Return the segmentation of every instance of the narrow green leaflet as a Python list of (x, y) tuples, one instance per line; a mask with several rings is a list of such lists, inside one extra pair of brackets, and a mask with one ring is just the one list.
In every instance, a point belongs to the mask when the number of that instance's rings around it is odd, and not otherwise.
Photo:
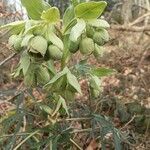
[(48, 35), (48, 40), (50, 41), (55, 45), (62, 50), (63, 50), (64, 46), (62, 40), (58, 37), (57, 36), (54, 32), (50, 31), (49, 30), (47, 37)]
[(86, 28), (86, 24), (84, 20), (83, 19), (79, 19), (77, 22), (77, 24), (71, 29), (70, 36), (70, 40), (74, 42), (76, 42), (78, 38), (78, 36), (79, 38), (85, 29)]
[(15, 78), (19, 76), (21, 72), (22, 69), (20, 65), (19, 65), (16, 69), (11, 75)]
[(50, 60), (46, 62), (46, 64), (48, 67), (47, 68), (51, 73), (53, 75), (57, 74), (56, 73), (55, 67), (54, 66), (54, 62), (51, 60)]
[(115, 150), (121, 150), (122, 148), (121, 141), (122, 143), (122, 141), (120, 137), (119, 131), (115, 128), (114, 128), (113, 132), (114, 130), (113, 135), (115, 147)]
[(20, 67), (22, 68), (24, 76), (26, 74), (30, 65), (30, 58), (26, 51), (22, 53), (20, 60)]
[(59, 98), (56, 108), (53, 113), (52, 116), (55, 116), (57, 112), (58, 112), (61, 107), (63, 107), (65, 110), (68, 116), (69, 114), (68, 110), (65, 99), (63, 97), (59, 96)]
[(0, 29), (1, 30), (5, 30), (6, 29), (7, 31), (8, 29), (11, 34), (19, 34), (25, 27), (25, 21), (15, 21), (17, 22), (13, 22), (6, 25), (1, 26)]
[(41, 27), (42, 21), (34, 20), (33, 20), (27, 20), (25, 26), (24, 36), (25, 34), (29, 34), (33, 33), (33, 31), (38, 29), (39, 27), (41, 32), (41, 29), (44, 29)]
[(74, 8), (75, 7), (71, 6), (67, 8), (63, 16), (63, 28), (65, 29), (68, 25), (74, 18), (75, 17)]
[(104, 20), (100, 19), (90, 19), (89, 21), (88, 19), (88, 24), (94, 27), (103, 28), (109, 28), (110, 26), (108, 22)]
[(75, 14), (77, 18), (88, 19), (95, 19), (99, 17), (103, 12), (107, 5), (108, 4), (104, 1), (97, 2), (91, 1), (92, 2), (87, 2), (81, 3), (75, 7)]
[(116, 71), (112, 70), (113, 69), (101, 68), (94, 68), (92, 69), (91, 69), (90, 73), (93, 75), (100, 77), (102, 77), (114, 74)]
[(68, 70), (69, 71), (67, 67), (63, 69), (64, 70), (60, 72), (55, 75), (50, 81), (50, 82), (47, 83), (44, 87), (45, 87), (56, 82), (57, 80), (66, 74), (67, 74)]
[(81, 94), (82, 94), (80, 85), (77, 79), (74, 75), (69, 72), (67, 74), (67, 80), (70, 85), (78, 92)]
[(48, 114), (51, 115), (53, 110), (47, 105), (41, 104), (39, 104), (40, 109), (44, 111)]
[(50, 9), (50, 5), (46, 2), (43, 0), (21, 0), (22, 5), (25, 7), (28, 13), (28, 16), (33, 19), (36, 20), (40, 20), (41, 19), (41, 15), (43, 11), (48, 9), (49, 7)]
[(1, 26), (0, 29), (5, 29), (13, 27), (17, 27), (21, 25), (25, 25), (25, 21), (18, 21), (14, 22)]
[(50, 23), (55, 23), (59, 21), (60, 19), (60, 13), (58, 8), (56, 7), (52, 7), (47, 10), (42, 12), (41, 19), (45, 20)]
[(101, 81), (98, 77), (94, 75), (95, 76), (91, 76), (90, 85), (92, 88), (100, 91), (101, 87), (100, 89)]
[(66, 102), (64, 98), (60, 96), (60, 100), (62, 104), (62, 106), (65, 110), (68, 116), (69, 116), (68, 108), (67, 107)]

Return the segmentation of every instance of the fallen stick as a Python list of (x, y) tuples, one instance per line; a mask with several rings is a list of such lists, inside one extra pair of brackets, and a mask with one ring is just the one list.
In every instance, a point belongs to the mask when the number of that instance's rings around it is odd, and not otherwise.
[(0, 62), (0, 66), (4, 65), (4, 64), (17, 55), (18, 54), (14, 53), (9, 56), (4, 60)]

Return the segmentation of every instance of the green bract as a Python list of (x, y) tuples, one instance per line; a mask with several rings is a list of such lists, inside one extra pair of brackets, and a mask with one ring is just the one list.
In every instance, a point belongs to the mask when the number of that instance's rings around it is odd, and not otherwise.
[(80, 43), (80, 47), (79, 48), (81, 53), (84, 54), (91, 54), (94, 50), (94, 43), (92, 39), (90, 38), (83, 38)]
[(38, 52), (36, 53), (42, 53), (40, 54), (44, 56), (46, 52), (47, 48), (47, 44), (48, 46), (47, 41), (46, 39), (45, 39), (41, 36), (35, 36), (35, 37), (31, 39), (30, 46), (30, 50), (31, 48), (33, 53), (36, 52), (34, 53)]
[(96, 58), (102, 57), (104, 52), (104, 48), (103, 47), (98, 45), (95, 43), (94, 53), (93, 51), (93, 53)]
[(69, 51), (72, 53), (76, 53), (79, 49), (79, 45), (81, 38), (77, 38), (79, 39), (75, 42), (71, 41), (69, 41), (69, 45), (68, 48), (69, 46)]
[(22, 49), (21, 43), (22, 43), (23, 38), (19, 35), (12, 35), (9, 39), (9, 45), (13, 47), (16, 51), (16, 52), (20, 52)]
[(104, 44), (104, 40), (102, 39), (101, 34), (100, 32), (95, 32), (93, 38), (94, 42), (99, 45), (103, 45)]
[(60, 60), (62, 57), (62, 52), (58, 47), (54, 45), (50, 45), (48, 48), (48, 53), (49, 57), (55, 60)]
[(36, 71), (37, 81), (39, 83), (43, 85), (47, 83), (50, 79), (50, 76), (48, 71), (46, 67), (40, 66), (39, 66)]
[(86, 33), (87, 37), (92, 38), (93, 38), (93, 36), (95, 32), (95, 30), (92, 26), (88, 25), (87, 25), (86, 29)]

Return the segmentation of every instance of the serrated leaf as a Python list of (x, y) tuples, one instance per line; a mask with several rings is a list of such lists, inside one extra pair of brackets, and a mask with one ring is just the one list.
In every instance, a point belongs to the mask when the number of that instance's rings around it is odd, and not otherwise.
[(42, 12), (41, 19), (45, 20), (50, 23), (55, 23), (59, 21), (60, 19), (60, 13), (58, 8), (56, 7), (52, 7), (47, 10)]
[(107, 5), (108, 4), (104, 1), (98, 2), (90, 1), (92, 2), (87, 2), (81, 3), (75, 7), (75, 14), (77, 18), (88, 19), (95, 19), (99, 17), (102, 13), (106, 7)]
[(86, 28), (86, 24), (84, 20), (83, 19), (79, 19), (78, 21), (77, 19), (77, 24), (72, 28), (70, 33), (70, 37), (69, 37), (71, 41), (76, 42), (77, 40), (81, 35), (85, 29)]
[(41, 15), (43, 11), (49, 9), (50, 7), (50, 5), (46, 2), (43, 0), (21, 0), (22, 5), (25, 7), (28, 13), (29, 17), (35, 20), (40, 20), (41, 19)]
[(95, 69), (91, 69), (90, 73), (93, 75), (100, 77), (102, 77), (114, 74), (116, 72), (114, 70), (105, 68), (93, 68)]
[(74, 18), (75, 17), (74, 8), (75, 7), (71, 6), (67, 8), (63, 16), (63, 28), (65, 29), (68, 25)]
[(67, 80), (70, 85), (78, 92), (81, 94), (82, 94), (80, 85), (77, 79), (74, 75), (69, 72), (67, 74)]
[(92, 20), (88, 20), (88, 24), (94, 27), (103, 28), (109, 28), (110, 26), (108, 22), (104, 20), (100, 19), (90, 19)]
[(54, 44), (55, 45), (62, 50), (63, 50), (64, 46), (62, 40), (58, 37), (57, 36), (54, 32), (50, 31), (49, 30), (47, 37), (48, 35), (48, 40)]
[(33, 34), (29, 34), (25, 36), (22, 41), (21, 45), (22, 47), (27, 46), (28, 46), (30, 39), (33, 39), (31, 38), (35, 36)]

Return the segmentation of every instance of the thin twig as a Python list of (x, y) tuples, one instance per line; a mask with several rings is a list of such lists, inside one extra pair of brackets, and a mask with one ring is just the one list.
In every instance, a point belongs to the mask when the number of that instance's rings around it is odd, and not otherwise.
[(4, 65), (4, 64), (17, 55), (18, 54), (14, 53), (12, 54), (4, 60), (0, 62), (0, 66)]
[(70, 140), (79, 150), (83, 150), (74, 140), (70, 138)]
[(100, 127), (98, 127), (94, 129), (93, 128), (81, 129), (76, 129), (70, 133), (77, 133), (90, 132), (94, 130), (100, 129)]
[(126, 31), (135, 32), (139, 32), (150, 31), (150, 25), (144, 26), (143, 27), (131, 26), (117, 25), (113, 25), (112, 24), (111, 29), (116, 30)]
[(87, 118), (68, 118), (64, 120), (66, 121), (78, 121), (89, 120), (93, 118), (91, 117)]
[(38, 133), (40, 131), (38, 130), (32, 133), (18, 144), (13, 150), (16, 150), (23, 144), (30, 138), (34, 135)]
[(138, 23), (139, 23), (144, 20), (145, 17), (150, 16), (150, 12), (147, 13), (141, 16), (131, 23), (130, 22), (129, 26), (132, 26)]
[[(19, 134), (15, 134), (15, 136), (19, 136), (30, 135), (32, 133), (17, 133)], [(14, 134), (10, 134), (8, 135), (9, 134), (1, 136), (0, 135), (0, 140), (2, 138), (14, 136)]]
[(122, 130), (128, 126), (135, 118), (137, 116), (134, 115), (129, 122), (128, 122), (119, 130)]

